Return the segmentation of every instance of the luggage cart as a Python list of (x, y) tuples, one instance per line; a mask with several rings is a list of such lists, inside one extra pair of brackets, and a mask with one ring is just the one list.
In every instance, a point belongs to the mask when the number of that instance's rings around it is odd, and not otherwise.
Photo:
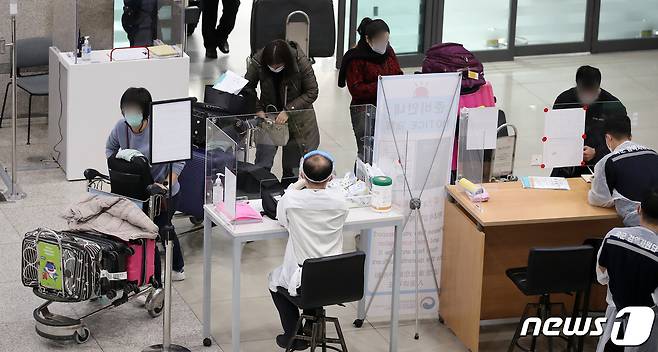
[(516, 181), (519, 179), (513, 174), (516, 152), (516, 148), (518, 136), (517, 128), (514, 125), (506, 123), (498, 127), (497, 132), (508, 131), (508, 128), (513, 131), (513, 135), (505, 135), (497, 138), (497, 147), (493, 151), (490, 164), (489, 175), (490, 182), (505, 182)]
[[(154, 288), (152, 280), (139, 287), (133, 284), (128, 284), (123, 288), (121, 296), (115, 300), (116, 292), (91, 299), (98, 300), (107, 298), (111, 302), (78, 318), (73, 318), (52, 313), (48, 307), (54, 302), (72, 303), (65, 300), (59, 300), (54, 297), (41, 293), (37, 286), (33, 290), (34, 294), (46, 301), (32, 312), (35, 320), (35, 329), (38, 335), (53, 340), (73, 340), (79, 344), (87, 342), (91, 335), (89, 328), (84, 324), (84, 319), (104, 311), (121, 305), (139, 296), (147, 295), (145, 307), (149, 315), (154, 318), (161, 315), (164, 307), (164, 291), (160, 288)], [(110, 193), (106, 191), (110, 184), (109, 176), (104, 175), (93, 169), (87, 169), (84, 173), (87, 183), (87, 191), (94, 195), (121, 197), (130, 200), (147, 213), (152, 220), (158, 215), (161, 203), (164, 196), (164, 190), (154, 185), (149, 187), (150, 198), (143, 201)]]
[(309, 53), (310, 43), (310, 17), (303, 11), (299, 11), (294, 11), (289, 14), (286, 19), (285, 28), (286, 41), (293, 41), (298, 44), (298, 48), (311, 58)]

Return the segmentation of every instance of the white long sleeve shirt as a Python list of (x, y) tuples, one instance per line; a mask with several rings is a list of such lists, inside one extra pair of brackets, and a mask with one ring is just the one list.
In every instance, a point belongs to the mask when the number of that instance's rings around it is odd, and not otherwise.
[(288, 229), (289, 236), (285, 252), (283, 264), (275, 269), (269, 276), (269, 290), (276, 292), (278, 286), (286, 288), (291, 296), (296, 296), (301, 282), (301, 267), (306, 259), (322, 257), (341, 254), (343, 250), (343, 234), (342, 230), (348, 213), (348, 203), (341, 193), (331, 190), (316, 190), (308, 189), (298, 190), (289, 188), (277, 204), (277, 218), (280, 224)]

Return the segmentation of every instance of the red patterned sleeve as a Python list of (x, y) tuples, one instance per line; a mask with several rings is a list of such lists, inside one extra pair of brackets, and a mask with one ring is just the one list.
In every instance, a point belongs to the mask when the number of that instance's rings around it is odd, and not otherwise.
[(347, 85), (350, 93), (355, 100), (372, 100), (377, 94), (377, 82), (366, 83), (365, 79), (367, 68), (363, 61), (357, 60), (353, 60), (349, 65), (346, 77)]

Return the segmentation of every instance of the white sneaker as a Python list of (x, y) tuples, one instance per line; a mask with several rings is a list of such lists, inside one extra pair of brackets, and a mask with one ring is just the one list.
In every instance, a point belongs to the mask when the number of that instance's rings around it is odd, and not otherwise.
[(186, 276), (184, 271), (178, 271), (172, 270), (172, 275), (171, 280), (174, 281), (181, 281), (185, 280)]

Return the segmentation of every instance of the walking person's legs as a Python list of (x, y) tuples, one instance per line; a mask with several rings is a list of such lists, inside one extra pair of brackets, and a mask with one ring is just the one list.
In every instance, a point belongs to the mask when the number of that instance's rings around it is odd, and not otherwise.
[(216, 49), (218, 44), (216, 26), (217, 26), (218, 4), (219, 0), (202, 0), (202, 34), (204, 42), (204, 46), (206, 49), (206, 57), (211, 58), (216, 58), (217, 56)]
[(229, 52), (228, 38), (232, 30), (234, 29), (237, 15), (240, 3), (240, 0), (222, 0), (222, 15), (219, 21), (217, 28), (216, 35), (217, 45), (224, 54), (228, 54)]

